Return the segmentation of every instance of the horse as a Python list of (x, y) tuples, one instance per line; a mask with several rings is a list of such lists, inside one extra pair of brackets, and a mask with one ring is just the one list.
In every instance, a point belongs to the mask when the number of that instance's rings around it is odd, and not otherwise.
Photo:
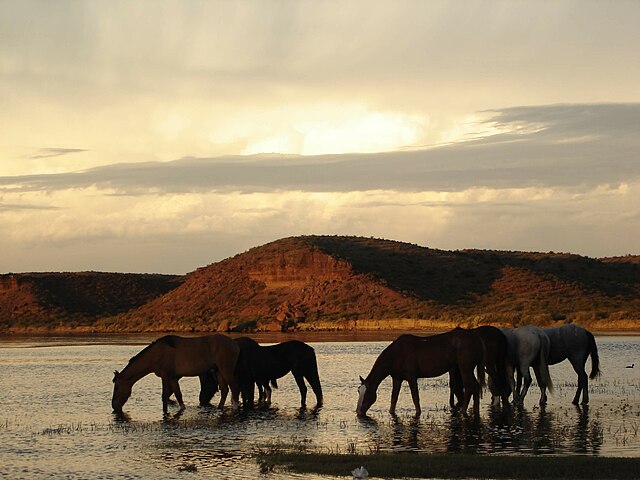
[[(502, 399), (504, 405), (508, 404), (509, 391), (506, 368), (508, 346), (506, 336), (497, 327), (489, 326), (481, 326), (467, 331), (478, 334), (485, 345), (485, 357), (484, 361), (487, 374), (489, 378), (489, 388), (492, 394), (492, 405), (497, 407)], [(458, 368), (454, 368), (450, 373), (450, 405), (452, 409), (460, 405), (463, 399), (464, 392), (459, 370)], [(458, 401), (456, 405), (455, 397)]]
[[(240, 348), (240, 355), (236, 367), (236, 376), (240, 381), (242, 394), (245, 406), (249, 406), (253, 404), (254, 392), (254, 383), (257, 385), (259, 393), (258, 403), (270, 403), (272, 390), (271, 387), (278, 388), (277, 382), (275, 378), (265, 380), (261, 379), (256, 380), (252, 376), (243, 351), (259, 346), (258, 342), (248, 337), (239, 337), (234, 340)], [(216, 367), (206, 375), (200, 376), (200, 380), (201, 388), (199, 398), (201, 406), (206, 406), (219, 389), (217, 377), (218, 373)], [(220, 404), (224, 405), (229, 390), (222, 388)]]
[(186, 338), (170, 335), (157, 339), (129, 360), (122, 372), (115, 371), (113, 380), (114, 386), (112, 405), (114, 412), (121, 413), (123, 406), (131, 395), (133, 385), (148, 374), (153, 373), (162, 379), (162, 395), (163, 413), (168, 411), (169, 397), (174, 393), (181, 409), (185, 408), (178, 381), (182, 376), (199, 376), (203, 381), (214, 367), (217, 371), (221, 386), (231, 389), (233, 409), (238, 409), (239, 387), (234, 373), (240, 352), (240, 347), (230, 338), (221, 334), (212, 335)]
[[(510, 364), (507, 365), (507, 373), (510, 389), (514, 397), (514, 404), (524, 404), (524, 399), (532, 382), (532, 379), (529, 368), (533, 367), (541, 392), (540, 405), (546, 405), (547, 401), (546, 389), (548, 388), (550, 393), (553, 392), (553, 386), (548, 367), (547, 361), (550, 349), (550, 339), (542, 328), (532, 325), (528, 325), (513, 329), (500, 326), (500, 330), (506, 335), (508, 346), (508, 356)], [(518, 372), (518, 384), (514, 384), (513, 373), (514, 367)], [(524, 377), (524, 386), (520, 392), (520, 382)]]
[[(579, 326), (572, 324), (566, 324), (561, 326), (546, 328), (544, 330), (550, 340), (549, 356), (547, 361), (548, 365), (554, 365), (568, 359), (577, 375), (578, 375), (578, 387), (572, 403), (578, 406), (580, 395), (582, 392), (582, 404), (587, 405), (589, 401), (588, 386), (588, 379), (595, 379), (600, 375), (598, 350), (593, 334), (587, 330)], [(592, 366), (590, 375), (588, 377), (585, 370), (586, 361), (590, 354)]]
[[(364, 416), (376, 400), (378, 386), (386, 377), (391, 376), (393, 383), (389, 413), (394, 414), (402, 382), (406, 380), (409, 384), (417, 416), (421, 415), (417, 378), (436, 377), (448, 372), (455, 368), (459, 369), (463, 387), (464, 396), (462, 410), (466, 413), (471, 397), (474, 399), (474, 412), (479, 414), (479, 396), (481, 388), (484, 387), (484, 349), (480, 336), (461, 329), (455, 329), (450, 332), (426, 337), (421, 337), (408, 334), (401, 335), (381, 352), (366, 379), (360, 378), (361, 384), (358, 390), (359, 396), (356, 411), (359, 416)], [(478, 380), (474, 377), (473, 370), (478, 366)]]
[(244, 377), (242, 390), (248, 392), (244, 398), (246, 406), (253, 406), (253, 383), (265, 389), (266, 396), (262, 398), (269, 402), (271, 398), (271, 389), (268, 384), (277, 387), (276, 380), (291, 372), (299, 389), (301, 397), (301, 407), (306, 407), (307, 388), (305, 382), (305, 378), (315, 394), (317, 406), (321, 406), (323, 402), (323, 395), (318, 372), (315, 350), (304, 342), (294, 340), (268, 346), (261, 346), (251, 338), (245, 337), (236, 338), (241, 351), (239, 362), (239, 369)]

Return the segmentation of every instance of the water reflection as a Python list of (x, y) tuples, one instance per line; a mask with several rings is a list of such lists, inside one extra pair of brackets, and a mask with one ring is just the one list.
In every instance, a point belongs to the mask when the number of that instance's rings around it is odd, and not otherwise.
[(546, 408), (536, 408), (531, 411), (524, 408), (487, 409), (487, 416), (465, 416), (457, 412), (448, 412), (441, 416), (420, 417), (391, 415), (388, 422), (370, 417), (359, 417), (358, 422), (366, 437), (366, 444), (369, 450), (480, 454), (491, 453), (508, 453), (549, 454), (554, 453), (599, 454), (603, 439), (602, 428), (598, 419), (589, 417), (589, 407), (572, 407), (551, 412)]

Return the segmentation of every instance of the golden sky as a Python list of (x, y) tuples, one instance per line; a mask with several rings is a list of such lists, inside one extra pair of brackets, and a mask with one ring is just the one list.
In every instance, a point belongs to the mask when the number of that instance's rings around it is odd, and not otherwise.
[(274, 239), (299, 234), (342, 234), (384, 237), (442, 249), (483, 248), (572, 252), (592, 256), (637, 254), (640, 235), (640, 28), (640, 3), (589, 1), (520, 2), (460, 1), (268, 1), (241, 2), (167, 1), (61, 1), (1, 0), (0, 5), (0, 251), (0, 271), (97, 270), (183, 273)]

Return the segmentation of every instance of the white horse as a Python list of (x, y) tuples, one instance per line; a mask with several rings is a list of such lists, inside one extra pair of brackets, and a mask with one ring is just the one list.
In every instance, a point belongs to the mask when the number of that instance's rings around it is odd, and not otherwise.
[[(553, 386), (549, 372), (547, 360), (550, 349), (550, 340), (544, 330), (536, 326), (528, 325), (514, 329), (502, 327), (501, 330), (507, 338), (508, 348), (508, 357), (511, 365), (507, 365), (507, 375), (510, 388), (514, 398), (514, 404), (522, 404), (532, 382), (532, 378), (529, 369), (533, 367), (541, 392), (540, 405), (545, 405), (547, 401), (546, 388), (553, 392)], [(518, 385), (515, 384), (513, 376), (514, 368), (518, 371)], [(520, 392), (520, 379), (524, 379), (524, 386)]]
[[(600, 375), (598, 351), (597, 347), (593, 334), (587, 330), (579, 326), (572, 324), (568, 324), (556, 327), (546, 328), (544, 330), (550, 340), (550, 347), (547, 365), (553, 365), (568, 359), (574, 370), (578, 375), (578, 385), (576, 393), (572, 403), (578, 405), (581, 391), (582, 393), (582, 404), (585, 405), (589, 403), (588, 384), (588, 378), (594, 379)], [(591, 361), (592, 365), (591, 374), (587, 377), (585, 369), (586, 360), (591, 354)]]

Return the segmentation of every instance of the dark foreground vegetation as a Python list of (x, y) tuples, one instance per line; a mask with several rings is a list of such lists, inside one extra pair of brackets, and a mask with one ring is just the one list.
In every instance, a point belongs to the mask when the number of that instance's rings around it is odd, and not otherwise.
[(370, 476), (376, 478), (482, 478), (505, 479), (637, 479), (640, 474), (640, 458), (624, 458), (569, 456), (506, 456), (451, 454), (432, 454), (428, 455), (408, 453), (390, 454), (355, 455), (296, 453), (262, 454), (258, 459), (262, 471), (284, 468), (288, 471), (298, 473), (310, 473), (339, 476), (348, 476), (353, 469), (363, 466), (368, 470)]

